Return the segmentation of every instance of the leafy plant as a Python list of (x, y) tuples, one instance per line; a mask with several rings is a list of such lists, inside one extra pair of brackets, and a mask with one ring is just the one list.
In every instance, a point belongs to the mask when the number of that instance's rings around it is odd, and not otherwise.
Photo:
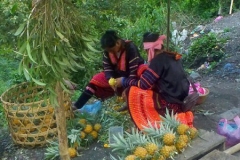
[(219, 62), (224, 55), (225, 55), (224, 50), (224, 44), (226, 41), (226, 39), (218, 38), (216, 34), (212, 33), (208, 33), (210, 34), (203, 35), (202, 37), (195, 39), (190, 47), (190, 53), (186, 55), (184, 55), (184, 65), (188, 68), (194, 68), (199, 67), (206, 62), (212, 63), (213, 62)]

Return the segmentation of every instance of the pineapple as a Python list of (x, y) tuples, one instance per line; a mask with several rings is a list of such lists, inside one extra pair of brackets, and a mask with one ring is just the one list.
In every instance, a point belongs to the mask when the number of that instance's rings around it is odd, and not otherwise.
[(110, 86), (115, 86), (116, 82), (116, 79), (112, 78), (110, 78), (108, 82)]
[(160, 155), (163, 155), (165, 159), (166, 158), (169, 158), (170, 157), (172, 152), (171, 153), (172, 150), (170, 146), (168, 146), (164, 145), (160, 150)]
[(48, 109), (48, 113), (53, 113), (54, 112), (54, 108), (52, 107)]
[(189, 127), (188, 125), (184, 124), (183, 124), (179, 121), (177, 119), (176, 115), (174, 115), (172, 111), (171, 116), (168, 110), (166, 110), (166, 112), (165, 117), (161, 116), (161, 118), (163, 121), (164, 125), (167, 125), (176, 131), (177, 131), (177, 133), (181, 135), (185, 134), (187, 130)]
[(48, 128), (47, 127), (43, 127), (39, 130), (42, 132), (44, 132), (48, 130)]
[(70, 157), (73, 158), (77, 156), (77, 152), (75, 148), (68, 148), (68, 152)]
[(198, 132), (196, 128), (192, 127), (193, 128), (189, 128), (187, 131), (187, 133), (190, 137), (192, 139), (196, 138), (196, 137), (198, 134)]
[(78, 123), (83, 124), (81, 125), (86, 125), (87, 122), (86, 119), (79, 119)]
[(101, 130), (101, 125), (102, 124), (96, 123), (93, 128), (94, 128), (95, 131), (99, 132), (100, 128)]
[(175, 145), (178, 152), (180, 153), (187, 147), (187, 143), (180, 139), (179, 138)]
[(13, 125), (20, 126), (21, 124), (20, 120), (16, 119), (13, 119), (12, 122)]
[(137, 157), (134, 155), (129, 155), (123, 160), (135, 160)]
[(142, 147), (139, 146), (135, 149), (134, 154), (135, 156), (141, 159), (145, 159), (147, 157), (147, 153), (148, 154), (146, 149)]
[(93, 129), (92, 125), (91, 124), (87, 124), (84, 129), (83, 131), (86, 133), (91, 133)]
[(181, 135), (177, 138), (180, 140), (184, 141), (186, 143), (190, 142), (189, 141), (189, 137), (186, 135)]
[(168, 132), (164, 134), (163, 137), (163, 143), (166, 145), (173, 145), (175, 140), (175, 134), (172, 132)]
[(96, 139), (98, 136), (98, 135), (97, 131), (93, 130), (94, 131), (90, 132), (90, 135), (94, 138), (92, 139)]
[(154, 153), (158, 150), (158, 146), (154, 143), (147, 143), (145, 146), (146, 149), (149, 155), (154, 155)]
[(180, 124), (179, 126), (178, 124), (177, 130), (178, 134), (183, 135), (184, 135), (189, 128), (189, 126), (185, 124)]
[(80, 133), (80, 138), (83, 139), (86, 137), (86, 133), (82, 131)]

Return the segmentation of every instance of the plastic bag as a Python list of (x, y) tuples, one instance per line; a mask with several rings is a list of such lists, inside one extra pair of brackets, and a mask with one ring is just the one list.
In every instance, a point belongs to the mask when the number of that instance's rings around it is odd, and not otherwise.
[(217, 133), (226, 137), (226, 143), (228, 146), (232, 146), (240, 142), (240, 120), (239, 116), (237, 116), (231, 121), (230, 121), (226, 119), (221, 119), (218, 124), (218, 126)]
[(95, 115), (101, 108), (102, 104), (101, 101), (97, 101), (91, 104), (87, 104), (85, 105), (80, 109), (79, 108), (80, 112), (87, 112), (87, 113)]

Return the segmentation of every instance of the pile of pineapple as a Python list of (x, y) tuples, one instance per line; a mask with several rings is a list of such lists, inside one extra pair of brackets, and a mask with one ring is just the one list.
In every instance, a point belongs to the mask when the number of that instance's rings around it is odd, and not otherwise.
[[(68, 152), (70, 157), (73, 158), (77, 156), (78, 154), (78, 150), (82, 147), (86, 147), (92, 143), (93, 141), (98, 139), (98, 136), (101, 129), (101, 124), (96, 122), (95, 118), (93, 116), (86, 113), (74, 113), (76, 114), (74, 119), (69, 120), (67, 124), (68, 139), (69, 145)], [(55, 143), (51, 142), (50, 145), (47, 150), (47, 153), (45, 153), (46, 159), (51, 159), (58, 154), (59, 150), (58, 149), (58, 143)]]
[[(177, 120), (175, 115), (171, 114), (171, 116), (167, 110), (165, 117), (161, 117), (163, 121), (159, 122), (155, 122), (153, 125), (150, 121), (147, 127), (146, 125), (142, 131), (134, 130), (133, 128), (131, 133), (126, 132), (125, 136), (114, 136), (115, 142), (109, 146), (113, 148), (113, 151), (117, 151), (119, 159), (130, 160), (164, 160), (170, 158), (174, 159), (174, 156), (183, 152), (185, 148), (187, 148), (191, 141), (196, 137), (198, 133), (197, 129), (181, 123)], [(116, 159), (115, 157), (112, 159)]]

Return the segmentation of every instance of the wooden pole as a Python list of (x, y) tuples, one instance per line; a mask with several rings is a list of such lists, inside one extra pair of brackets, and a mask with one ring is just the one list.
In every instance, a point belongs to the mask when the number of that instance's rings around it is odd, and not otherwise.
[(233, 2), (235, 0), (231, 0), (230, 9), (229, 14), (232, 14), (232, 10)]
[(169, 52), (169, 45), (170, 31), (170, 0), (168, 0), (167, 9), (168, 10), (167, 17), (167, 49)]
[(56, 92), (58, 96), (57, 98), (59, 106), (55, 107), (55, 111), (57, 126), (58, 133), (59, 151), (60, 156), (61, 160), (70, 160), (70, 157), (68, 151), (68, 140), (67, 136), (66, 121), (65, 110), (63, 105), (64, 103), (63, 99), (64, 99), (63, 95), (63, 91), (61, 87), (59, 82), (57, 82), (56, 87)]

